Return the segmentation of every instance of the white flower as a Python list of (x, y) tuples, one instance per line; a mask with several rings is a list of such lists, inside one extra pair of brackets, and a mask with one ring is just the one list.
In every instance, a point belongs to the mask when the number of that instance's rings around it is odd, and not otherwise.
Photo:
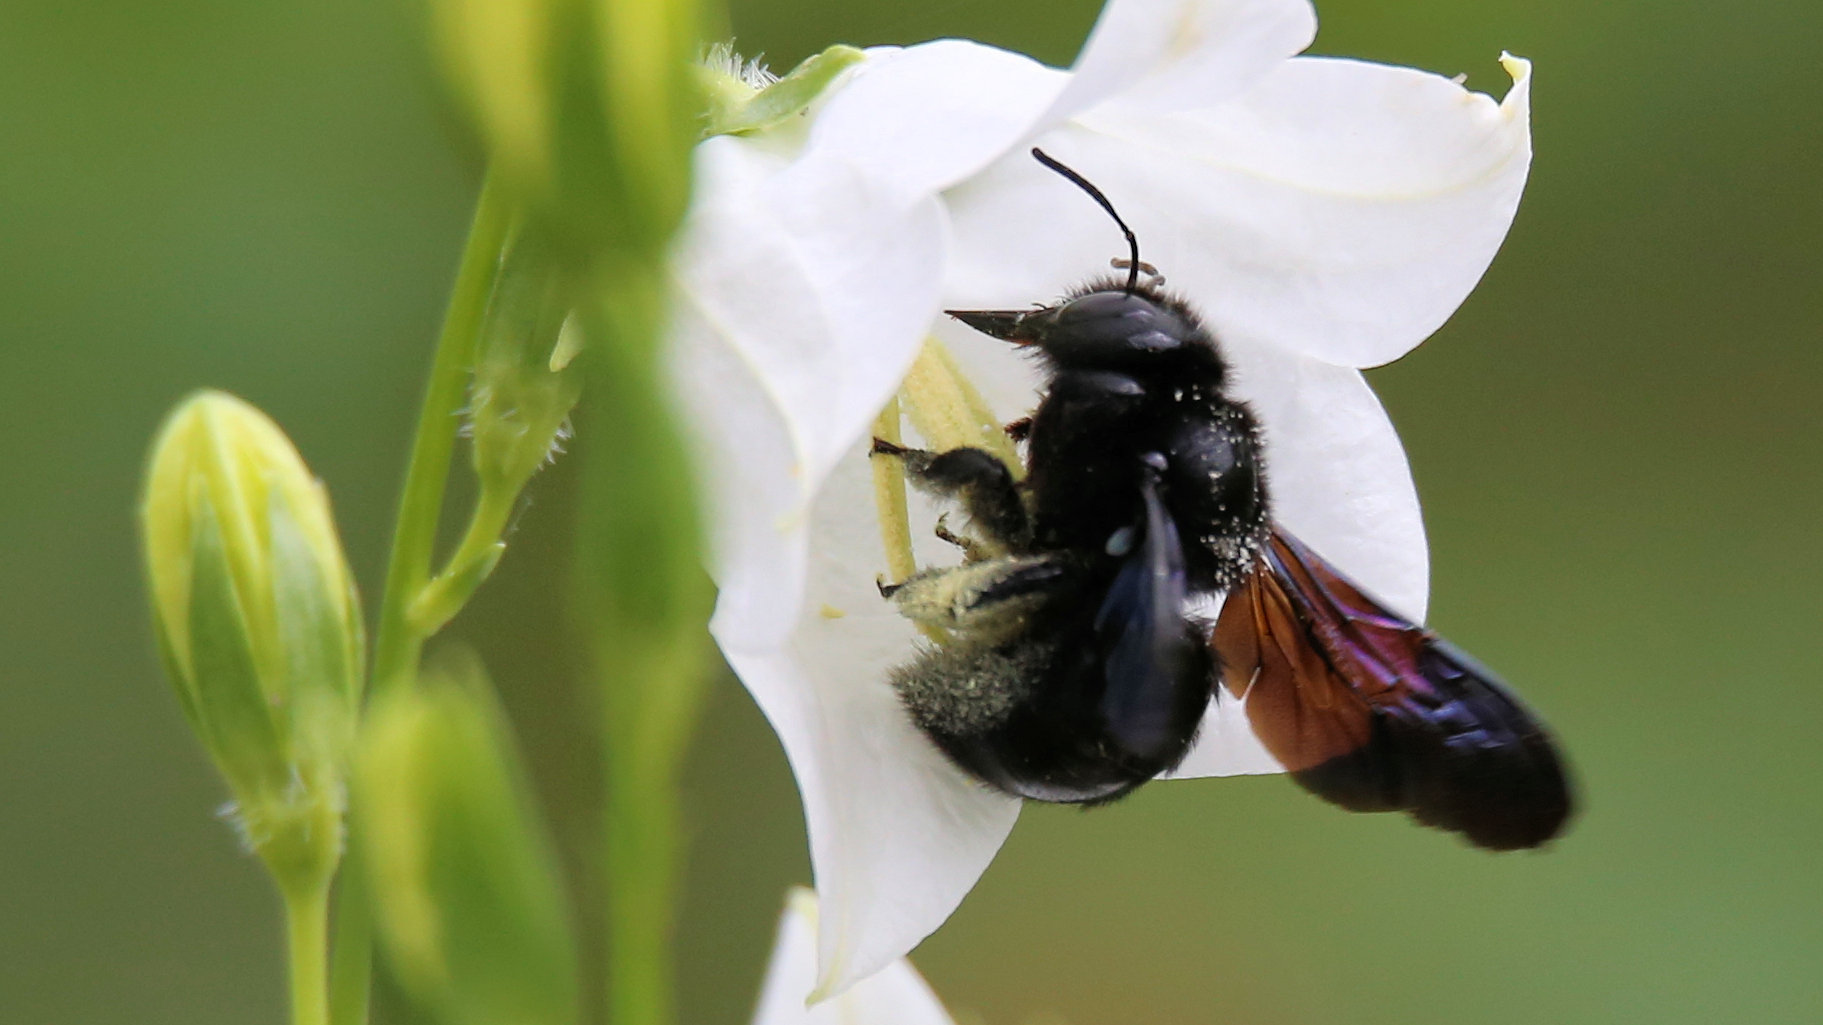
[(898, 959), (834, 999), (807, 1008), (805, 996), (811, 990), (817, 974), (816, 938), (818, 915), (817, 898), (809, 890), (795, 889), (790, 895), (780, 925), (753, 1022), (757, 1025), (955, 1025), (924, 979), (906, 959)]
[[(726, 656), (778, 732), (802, 791), (822, 912), (817, 994), (834, 995), (900, 957), (952, 913), (1010, 831), (1020, 804), (964, 777), (909, 723), (884, 676), (914, 651), (914, 631), (874, 590), (887, 568), (863, 444), (929, 337), (940, 338), (1003, 420), (1030, 412), (1038, 386), (1026, 361), (942, 317), (942, 308), (1012, 308), (1053, 299), (1126, 253), (1104, 212), (1026, 154), (1035, 142), (1097, 183), (1137, 232), (1144, 256), (1202, 310), (1238, 373), (1237, 390), (1264, 422), (1277, 520), (1394, 607), (1421, 620), (1427, 599), (1427, 555), (1415, 491), (1394, 430), (1357, 369), (1398, 358), (1444, 322), (1485, 270), (1511, 222), (1529, 165), (1528, 63), (1502, 57), (1515, 82), (1502, 103), (1422, 71), (1337, 59), (1296, 57), (1316, 31), (1306, 0), (1111, 0), (1072, 72), (962, 40), (872, 50), (802, 116), (751, 136), (710, 138), (697, 151), (698, 190), (675, 263), (681, 297), (672, 361), (688, 414), (700, 436), (721, 594), (712, 629)], [(1178, 776), (1278, 771), (1241, 721), (1215, 711)], [(931, 541), (920, 562), (956, 560)]]

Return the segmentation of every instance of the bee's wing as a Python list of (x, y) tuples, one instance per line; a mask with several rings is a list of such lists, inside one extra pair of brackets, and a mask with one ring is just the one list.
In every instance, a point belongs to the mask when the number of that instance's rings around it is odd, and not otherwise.
[(1144, 534), (1135, 549), (1124, 558), (1095, 615), (1093, 627), (1105, 687), (1098, 705), (1104, 726), (1126, 752), (1151, 758), (1176, 747), (1179, 755), (1186, 735), (1180, 723), (1187, 708), (1191, 724), (1199, 720), (1207, 702), (1206, 685), (1184, 688), (1182, 680), (1208, 680), (1212, 674), (1207, 647), (1201, 638), (1186, 630), (1182, 613), (1187, 597), (1187, 580), (1180, 536), (1149, 479), (1141, 484), (1145, 511)]
[(1243, 697), (1251, 726), (1267, 750), (1309, 791), (1353, 811), (1406, 810), (1423, 823), (1461, 833), (1478, 846), (1503, 850), (1538, 846), (1560, 833), (1573, 804), (1565, 768), (1547, 731), (1493, 673), (1433, 633), (1386, 610), (1298, 540), (1275, 526), (1254, 574), (1230, 595), (1219, 618), (1214, 637), (1226, 690)]

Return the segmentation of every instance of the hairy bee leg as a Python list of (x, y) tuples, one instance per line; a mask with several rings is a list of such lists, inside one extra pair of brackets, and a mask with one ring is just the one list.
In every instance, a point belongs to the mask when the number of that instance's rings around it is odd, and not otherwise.
[(999, 458), (984, 450), (967, 446), (940, 453), (906, 447), (875, 437), (871, 453), (901, 458), (910, 481), (928, 494), (958, 501), (982, 536), (984, 556), (1024, 551), (1029, 548), (1031, 535), (1028, 514), (1010, 469)]
[(1016, 442), (1023, 442), (1028, 439), (1033, 425), (1033, 417), (1027, 416), (1006, 423), (1002, 429), (1005, 435), (1010, 439)]
[(889, 597), (901, 614), (918, 623), (942, 628), (976, 641), (995, 642), (1020, 630), (1029, 615), (1056, 598), (1061, 590), (1067, 591), (1073, 564), (1063, 555), (1007, 556), (953, 567), (923, 571), (891, 589)]
[(978, 540), (957, 534), (948, 527), (948, 513), (943, 513), (939, 518), (933, 532), (937, 538), (962, 550), (967, 562), (978, 562), (991, 557), (991, 553)]

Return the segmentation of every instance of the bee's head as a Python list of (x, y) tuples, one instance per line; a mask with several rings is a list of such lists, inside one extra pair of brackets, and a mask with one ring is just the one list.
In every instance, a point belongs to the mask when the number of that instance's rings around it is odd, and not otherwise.
[(1148, 366), (1162, 367), (1210, 360), (1215, 354), (1211, 340), (1195, 316), (1182, 303), (1146, 286), (1129, 291), (1117, 282), (1099, 282), (1054, 306), (1022, 311), (945, 311), (983, 334), (1037, 349), (1056, 369), (1141, 371)]
[[(949, 315), (990, 336), (1033, 347), (1057, 370), (1114, 370), (1143, 373), (1150, 368), (1163, 370), (1194, 364), (1222, 373), (1222, 362), (1214, 344), (1194, 313), (1184, 303), (1161, 292), (1156, 271), (1140, 260), (1137, 238), (1108, 200), (1090, 181), (1035, 147), (1030, 152), (1041, 163), (1078, 186), (1111, 216), (1129, 243), (1130, 259), (1114, 263), (1127, 268), (1126, 278), (1093, 282), (1057, 305), (1026, 311), (946, 311)], [(1143, 269), (1155, 279), (1142, 285), (1139, 276)]]

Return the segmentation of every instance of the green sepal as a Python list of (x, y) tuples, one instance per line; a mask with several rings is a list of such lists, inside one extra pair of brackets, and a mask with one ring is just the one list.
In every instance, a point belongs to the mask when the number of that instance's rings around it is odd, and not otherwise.
[(718, 90), (710, 93), (712, 98), (703, 134), (705, 138), (726, 134), (746, 134), (770, 128), (806, 110), (844, 71), (865, 59), (865, 53), (858, 48), (838, 44), (804, 60), (783, 77), (741, 100), (731, 99), (727, 92)]
[(289, 711), (268, 701), (250, 643), (246, 612), (237, 593), (214, 506), (205, 502), (196, 505), (192, 527), (192, 579), (188, 620), (190, 661), (188, 681), (201, 737), (239, 797), (277, 792), (288, 784), (290, 753), (281, 719)]
[(290, 687), (293, 737), (307, 740), (315, 750), (310, 753), (340, 764), (350, 744), (361, 683), (360, 655), (362, 644), (358, 617), (347, 614), (352, 596), (341, 595), (323, 572), (322, 553), (316, 552), (298, 524), (284, 495), (276, 489), (268, 493), (267, 512), (274, 606)]

